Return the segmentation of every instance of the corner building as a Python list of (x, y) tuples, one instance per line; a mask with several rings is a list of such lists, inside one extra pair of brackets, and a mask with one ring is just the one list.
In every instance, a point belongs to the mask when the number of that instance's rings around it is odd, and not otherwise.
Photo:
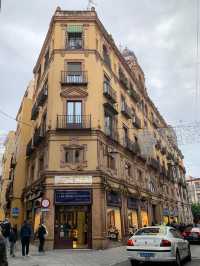
[[(174, 136), (168, 139), (172, 130), (162, 133), (156, 129), (168, 126), (148, 96), (145, 85), (144, 74), (138, 63), (134, 54), (127, 49), (122, 54), (116, 46), (110, 34), (105, 30), (94, 9), (90, 11), (63, 11), (58, 7), (51, 21), (49, 29), (34, 70), (35, 88), (31, 118), (35, 129), (27, 146), (26, 158), (27, 166), (27, 178), (26, 185), (23, 191), (23, 198), (25, 209), (25, 217), (31, 221), (35, 230), (42, 219), (45, 223), (49, 233), (47, 241), (49, 248), (106, 248), (122, 244), (127, 238), (130, 232), (141, 226), (166, 221), (173, 219), (179, 220), (179, 208), (184, 209), (186, 213), (190, 209), (185, 184), (185, 169), (182, 162), (183, 156), (178, 148)], [(144, 129), (151, 133), (156, 144), (151, 148), (151, 154), (147, 156), (141, 136)], [(49, 200), (49, 207), (41, 206), (43, 198)], [(186, 222), (186, 215), (180, 218)]]

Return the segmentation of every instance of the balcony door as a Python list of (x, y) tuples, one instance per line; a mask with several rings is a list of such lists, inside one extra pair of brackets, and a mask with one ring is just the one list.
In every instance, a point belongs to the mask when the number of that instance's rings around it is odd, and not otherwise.
[(68, 72), (66, 73), (68, 73), (67, 78), (68, 79), (67, 82), (70, 83), (74, 83), (78, 84), (83, 82), (83, 76), (82, 67), (80, 62), (68, 62), (67, 65)]
[(67, 127), (70, 128), (78, 128), (82, 127), (83, 122), (82, 109), (82, 102), (80, 101), (67, 101), (67, 105), (66, 112), (67, 110), (66, 119)]

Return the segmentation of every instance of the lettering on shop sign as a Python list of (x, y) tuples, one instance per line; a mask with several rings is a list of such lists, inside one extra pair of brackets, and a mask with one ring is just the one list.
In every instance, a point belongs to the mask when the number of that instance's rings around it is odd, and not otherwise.
[(169, 216), (169, 212), (170, 213), (168, 208), (164, 208), (163, 211), (163, 215), (165, 216)]
[(67, 205), (74, 204), (80, 204), (78, 205), (85, 204), (91, 204), (92, 199), (91, 198), (91, 190), (56, 190), (55, 195), (55, 203), (58, 204), (63, 204)]
[(107, 192), (107, 203), (109, 206), (113, 206), (120, 207), (121, 205), (121, 197), (120, 193), (112, 191), (111, 192)]
[(85, 176), (76, 175), (72, 176), (55, 176), (55, 184), (92, 184), (92, 176)]
[(129, 197), (128, 200), (127, 204), (129, 209), (138, 209), (139, 202), (138, 201), (136, 198)]

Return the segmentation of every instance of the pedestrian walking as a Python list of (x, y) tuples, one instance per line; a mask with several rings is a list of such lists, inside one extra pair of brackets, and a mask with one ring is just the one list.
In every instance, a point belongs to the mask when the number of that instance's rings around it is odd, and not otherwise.
[(38, 251), (40, 252), (44, 252), (44, 249), (45, 239), (48, 233), (48, 232), (45, 225), (41, 223), (38, 229), (38, 235), (39, 243), (39, 247)]
[(11, 227), (9, 238), (10, 246), (10, 256), (15, 257), (15, 247), (17, 239), (17, 235), (15, 230), (13, 230), (15, 229)]
[(0, 265), (3, 266), (8, 266), (7, 256), (6, 241), (3, 235), (1, 229), (0, 231)]
[(11, 227), (11, 225), (8, 219), (9, 218), (5, 218), (4, 223), (3, 221), (1, 228), (2, 226), (2, 233), (6, 241), (6, 246), (8, 250), (9, 248), (9, 238)]
[(30, 241), (32, 234), (32, 230), (30, 224), (26, 221), (25, 220), (22, 226), (20, 231), (20, 235), (22, 247), (22, 255), (24, 258), (25, 254), (27, 256), (29, 256), (29, 247)]

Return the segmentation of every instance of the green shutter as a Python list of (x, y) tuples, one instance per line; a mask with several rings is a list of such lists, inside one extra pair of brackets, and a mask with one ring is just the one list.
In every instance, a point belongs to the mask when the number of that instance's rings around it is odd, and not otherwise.
[(68, 25), (67, 30), (67, 32), (72, 33), (81, 33), (83, 30), (83, 26), (81, 25)]

